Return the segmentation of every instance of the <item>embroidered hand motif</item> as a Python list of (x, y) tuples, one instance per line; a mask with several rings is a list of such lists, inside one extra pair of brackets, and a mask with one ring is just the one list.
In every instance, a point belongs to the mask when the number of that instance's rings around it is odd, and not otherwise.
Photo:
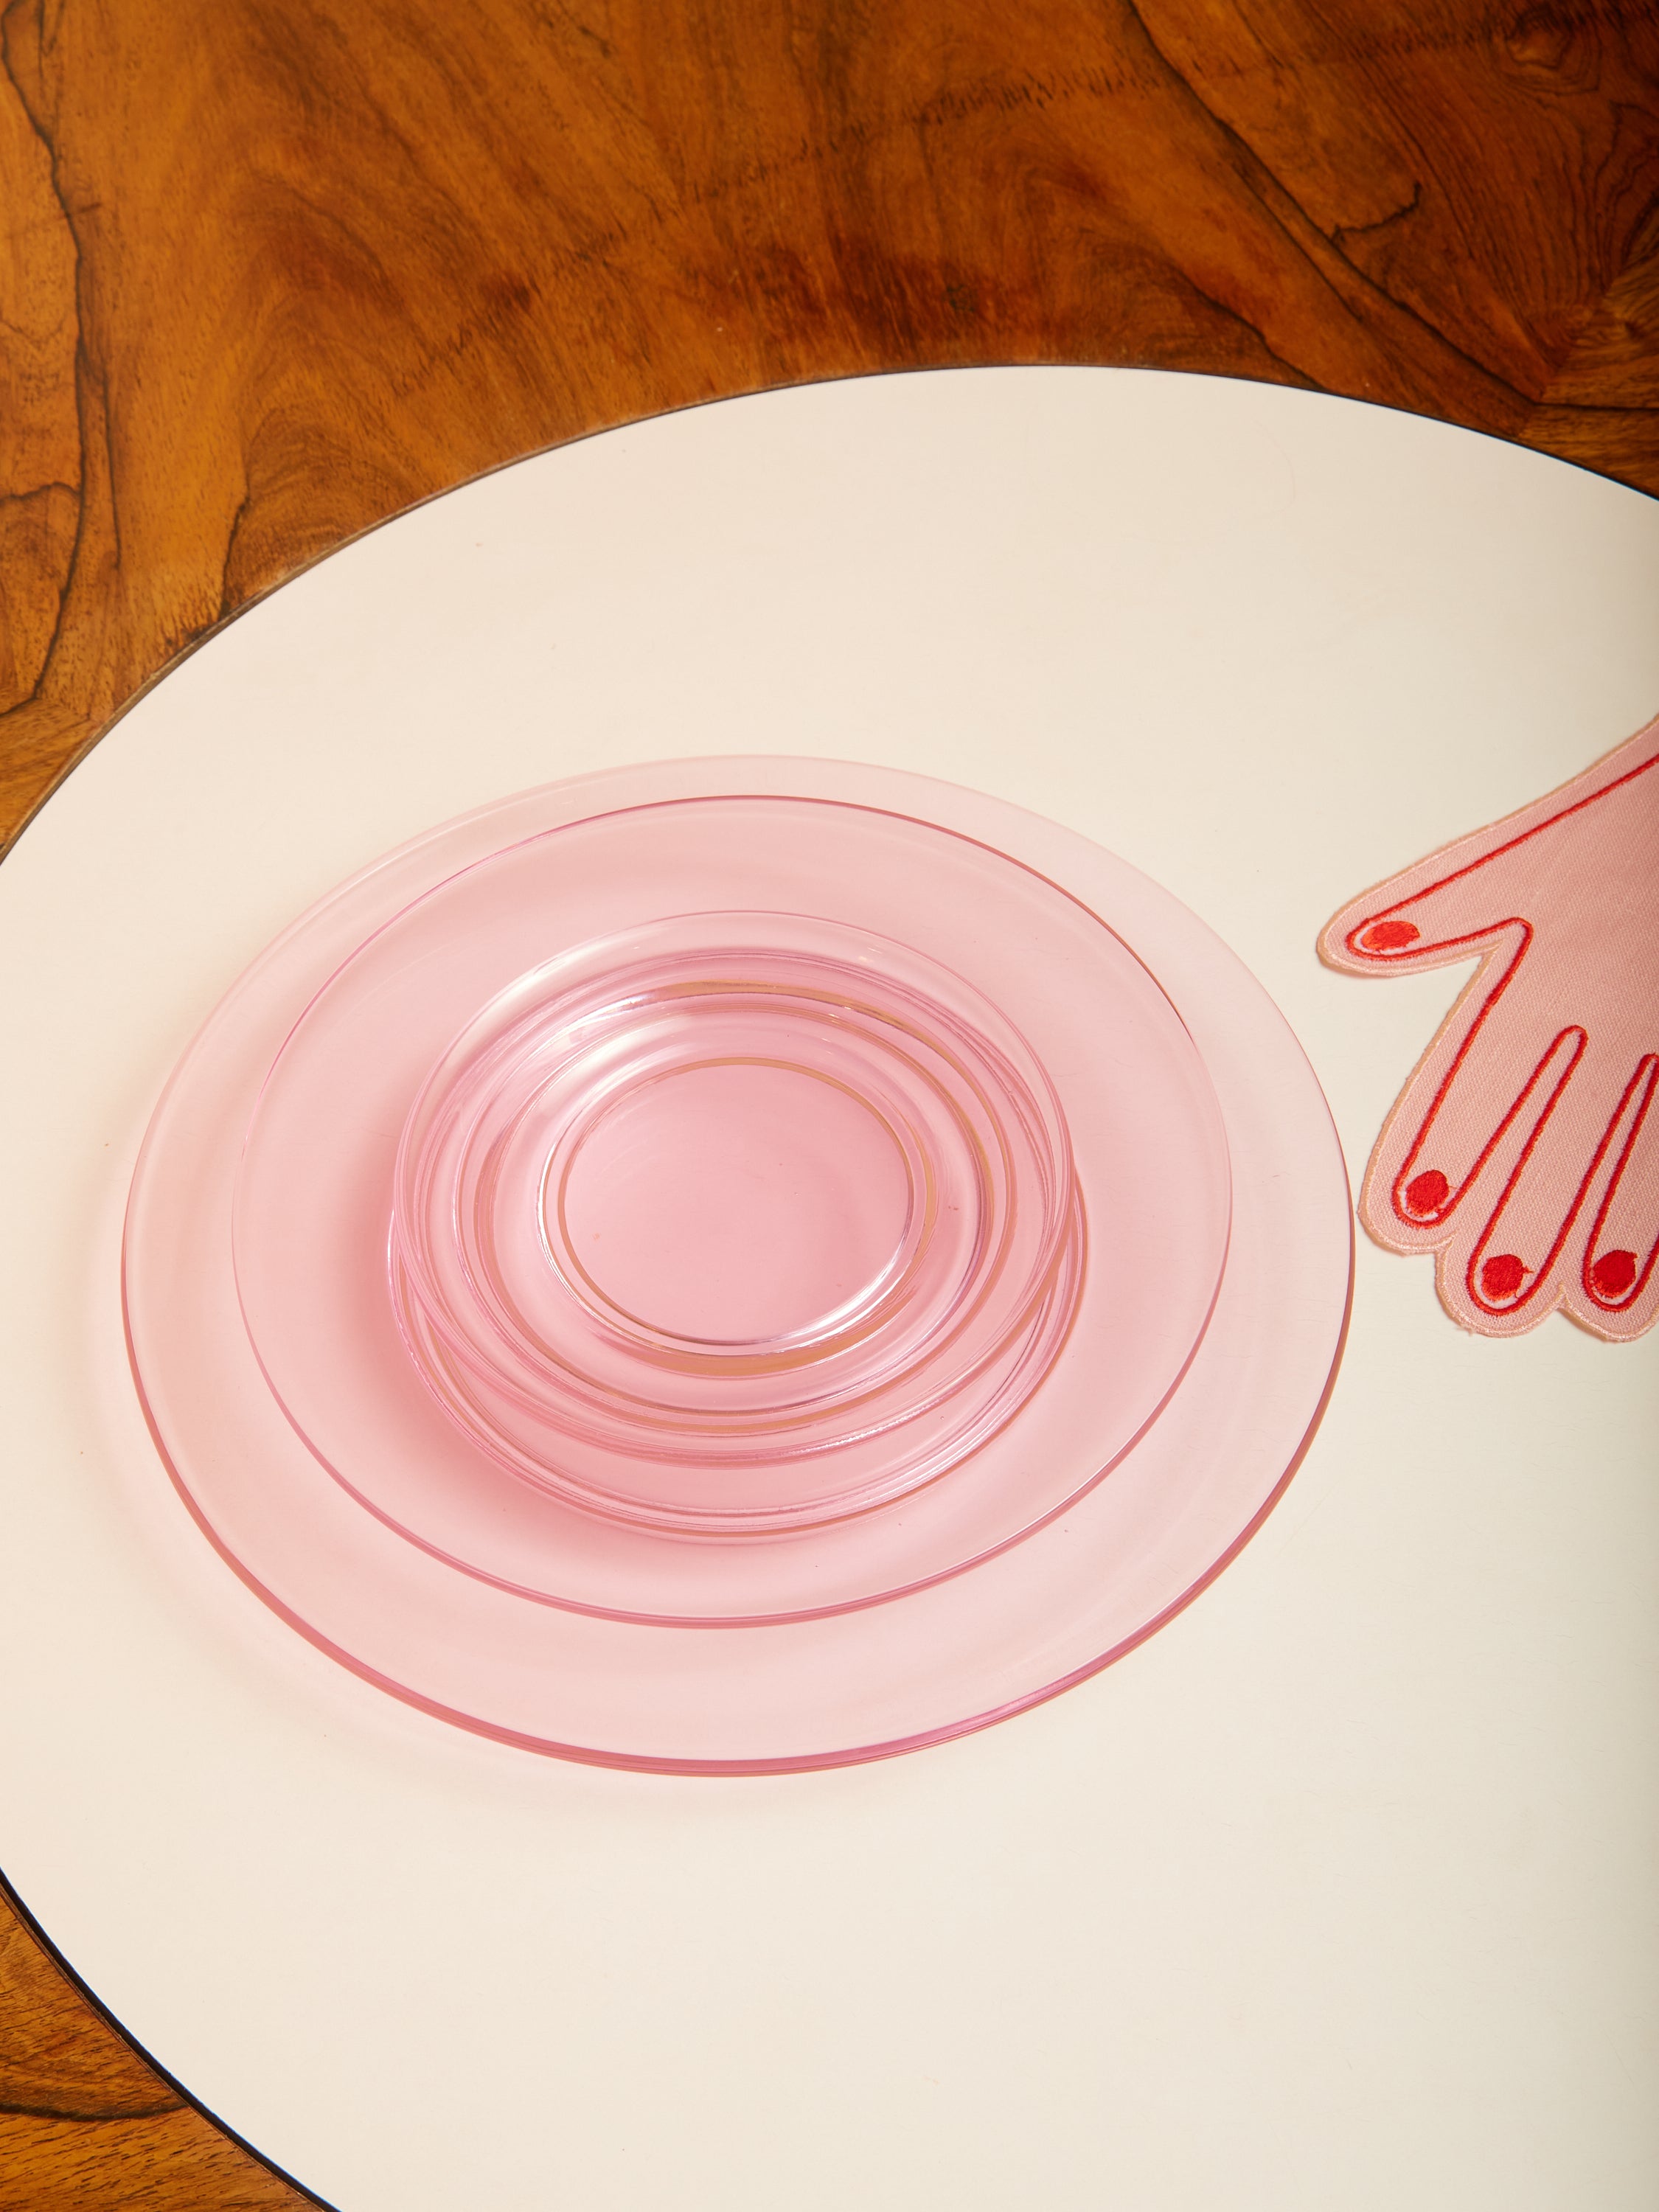
[(1392, 1110), (1377, 1140), (1361, 1194), (1360, 1217), (1376, 1241), (1401, 1253), (1434, 1251), (1440, 1299), (1462, 1325), (1486, 1334), (1519, 1334), (1558, 1307), (1603, 1338), (1632, 1339), (1659, 1318), (1659, 1114), (1650, 1114), (1659, 1069), (1659, 719), (1573, 781), (1519, 812), (1424, 860), (1345, 908), (1322, 932), (1319, 951), (1328, 965), (1357, 974), (1421, 970), (1479, 956), (1480, 964)]

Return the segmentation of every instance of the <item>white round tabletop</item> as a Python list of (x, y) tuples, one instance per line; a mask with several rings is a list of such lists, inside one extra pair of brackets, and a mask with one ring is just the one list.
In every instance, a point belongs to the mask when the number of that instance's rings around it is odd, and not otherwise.
[(1462, 1334), (1437, 1306), (1429, 1267), (1360, 1244), (1346, 1356), (1313, 1449), (1265, 1528), (1196, 1603), (1106, 1673), (986, 1733), (867, 1767), (733, 1780), (594, 1771), (478, 1738), (404, 1706), (328, 1660), (258, 1602), (206, 1544), (161, 1471), (128, 1374), (118, 1291), (121, 1218), (138, 1144), (165, 1077), (222, 993), (276, 933), (338, 880), (432, 824), (528, 787), (642, 761), (757, 753), (876, 763), (973, 787), (1081, 831), (1181, 898), (1244, 959), (1292, 1024), (1326, 1091), (1356, 1180), (1384, 1115), (1456, 992), (1463, 970), (1363, 983), (1319, 966), (1320, 926), (1364, 886), (1559, 783), (1634, 731), (1659, 705), (1659, 504), (1562, 464), (1444, 426), (1291, 390), (1127, 371), (1022, 368), (873, 378), (725, 403), (596, 437), (464, 487), (344, 549), (247, 611), (140, 700), (40, 813), (0, 869), (0, 1139), (11, 1167), (1, 1262), (0, 1868), (98, 1998), (207, 2107), (341, 2212), (655, 2205), (722, 2212), (1135, 2208), (1637, 2212), (1659, 2181), (1655, 2025), (1659, 1335), (1613, 1346), (1557, 1318), (1509, 1342)]

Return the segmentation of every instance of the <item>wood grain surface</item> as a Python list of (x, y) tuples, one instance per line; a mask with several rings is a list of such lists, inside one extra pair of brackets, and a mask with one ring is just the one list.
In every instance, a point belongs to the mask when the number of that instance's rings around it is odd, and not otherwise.
[[(1638, 0), (11, 0), (0, 21), (0, 833), (6, 840), (124, 705), (215, 624), (347, 537), (480, 471), (595, 428), (720, 395), (914, 365), (1048, 362), (1129, 363), (1273, 380), (1427, 412), (1545, 449), (1659, 494), (1659, 9)], [(304, 2202), (190, 2108), (100, 2021), (0, 1904), (0, 2209), (272, 2207)]]

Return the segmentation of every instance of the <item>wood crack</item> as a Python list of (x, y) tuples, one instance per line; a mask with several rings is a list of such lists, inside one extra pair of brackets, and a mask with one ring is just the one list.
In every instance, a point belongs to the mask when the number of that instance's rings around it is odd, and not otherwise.
[[(72, 324), (75, 334), (73, 357), (77, 365), (84, 353), (80, 302), (82, 245), (64, 187), (58, 149), (23, 81), (23, 74), (14, 58), (14, 25), (21, 21), (23, 0), (0, 15), (0, 75), (45, 157), (47, 184), (69, 247), (70, 258), (68, 297), (55, 328)], [(43, 491), (59, 489), (76, 501), (76, 523), (66, 562), (57, 585), (51, 624), (34, 676), (0, 718), (2, 728), (9, 715), (40, 697), (63, 635), (64, 614), (78, 562), (85, 516), (86, 438), (76, 374), (71, 403), (76, 425), (77, 481), (70, 482), (58, 476), (9, 495), (14, 498), (38, 496)], [(27, 340), (32, 334), (9, 319), (4, 327)], [(39, 236), (47, 225), (43, 216), (28, 226), (29, 234)], [(37, 10), (37, 30), (44, 41), (44, 21)]]
[(1329, 234), (1331, 243), (1347, 258), (1346, 248), (1350, 240), (1364, 238), (1373, 238), (1396, 227), (1419, 210), (1423, 197), (1421, 179), (1414, 180), (1411, 195), (1406, 202), (1382, 216), (1367, 223), (1336, 226)]
[[(1522, 392), (1414, 308), (1352, 265), (1308, 214), (1295, 196), (1232, 124), (1212, 108), (1198, 88), (1164, 52), (1146, 23), (1138, 0), (1121, 0), (1149, 45), (1169, 71), (1171, 80), (1197, 106), (1234, 155), (1242, 181), (1257, 201), (1264, 216), (1331, 296), (1345, 317), (1364, 325), (1331, 270), (1322, 265), (1322, 248), (1333, 253), (1343, 275), (1385, 309), (1389, 317), (1401, 319), (1470, 374), (1474, 392), (1487, 399), (1490, 411), (1478, 427), (1508, 430), (1532, 402)], [(1402, 362), (1420, 390), (1421, 380), (1416, 362)], [(1414, 404), (1420, 412), (1427, 408), (1426, 397), (1419, 397)], [(1333, 389), (1323, 378), (1315, 378), (1322, 388)]]
[(183, 2098), (168, 2094), (161, 2100), (147, 2104), (76, 2108), (56, 2101), (39, 2103), (0, 2097), (0, 2116), (94, 2127), (116, 2123), (160, 2118), (186, 2109)]

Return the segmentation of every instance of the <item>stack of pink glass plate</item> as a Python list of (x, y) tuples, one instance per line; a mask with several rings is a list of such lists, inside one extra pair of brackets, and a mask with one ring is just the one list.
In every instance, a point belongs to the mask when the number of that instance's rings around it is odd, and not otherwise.
[(997, 803), (880, 770), (734, 761), (661, 766), (532, 793), (438, 831), (349, 883), (283, 936), (229, 993), (175, 1073), (146, 1138), (128, 1209), (124, 1285), (133, 1368), (157, 1443), (197, 1520), (244, 1579), (306, 1635), (364, 1675), (443, 1717), (525, 1746), (607, 1763), (687, 1771), (757, 1771), (872, 1758), (984, 1725), (1090, 1674), (1155, 1627), (1208, 1579), (1272, 1502), (1311, 1432), (1340, 1350), (1351, 1255), (1346, 1180), (1318, 1085), (1266, 995), (1188, 911), (1093, 846)]

